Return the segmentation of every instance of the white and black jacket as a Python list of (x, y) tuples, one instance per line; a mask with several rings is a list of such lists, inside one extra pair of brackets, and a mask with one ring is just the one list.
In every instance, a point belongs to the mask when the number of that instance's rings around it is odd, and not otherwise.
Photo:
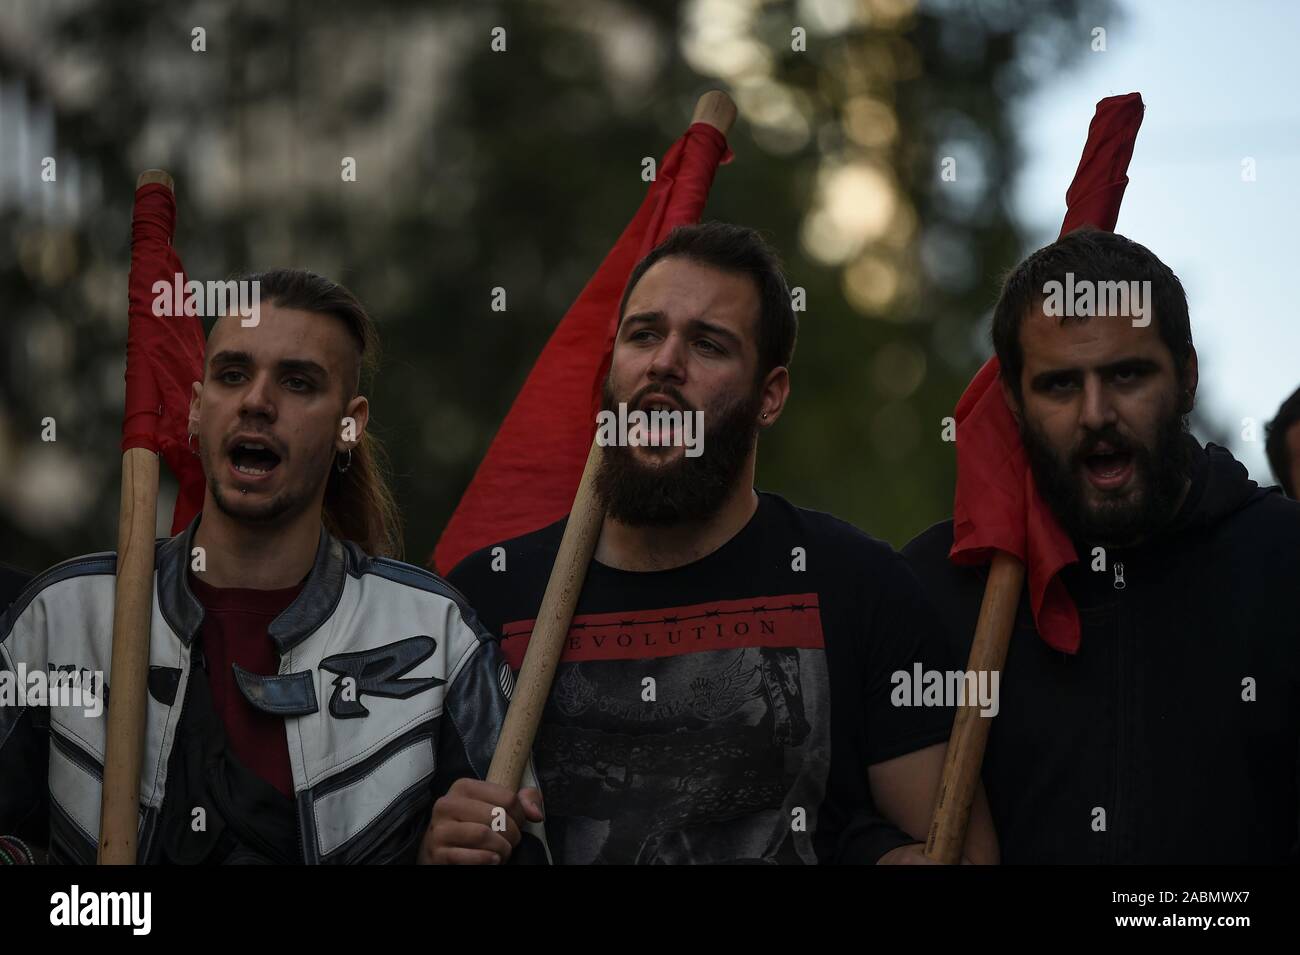
[[(393, 560), (367, 557), (355, 544), (336, 540), (322, 528), (314, 565), (298, 597), (268, 627), (281, 658), (278, 676), (259, 676), (235, 669), (239, 689), (252, 705), (283, 718), (291, 765), (302, 863), (411, 862), (433, 802), (456, 778), (485, 776), (507, 706), (509, 669), (463, 596), (428, 571)], [(92, 718), (83, 706), (26, 706), (0, 700), (0, 832), (23, 832), (44, 843), (35, 829), (47, 829), (50, 861), (93, 863), (97, 846), (107, 707)], [(23, 672), (88, 671), (106, 674), (109, 694), (116, 555), (106, 552), (64, 562), (34, 579), (0, 618), (0, 666), (13, 681)], [(196, 519), (184, 533), (157, 543), (144, 756), (140, 781), (139, 861), (157, 861), (158, 823), (169, 795), (170, 759), (193, 676), (202, 681), (195, 643), (205, 611), (188, 586), (187, 574)], [(530, 827), (518, 857), (546, 861), (540, 827)]]

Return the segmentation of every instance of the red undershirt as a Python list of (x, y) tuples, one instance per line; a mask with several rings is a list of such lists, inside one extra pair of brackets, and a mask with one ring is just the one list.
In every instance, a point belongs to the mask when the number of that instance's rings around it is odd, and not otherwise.
[(283, 718), (259, 711), (246, 700), (236, 684), (232, 663), (256, 675), (277, 675), (279, 668), (279, 654), (268, 633), (269, 624), (299, 595), (303, 585), (275, 590), (212, 587), (189, 573), (189, 583), (193, 593), (206, 610), (200, 632), (214, 708), (224, 724), (231, 753), (242, 764), (292, 799), (293, 783)]

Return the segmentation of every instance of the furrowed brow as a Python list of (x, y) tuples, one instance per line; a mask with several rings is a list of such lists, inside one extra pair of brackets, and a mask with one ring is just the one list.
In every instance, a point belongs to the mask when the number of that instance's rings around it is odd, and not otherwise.
[(650, 311), (648, 312), (641, 312), (626, 316), (624, 317), (623, 325), (629, 327), (659, 324), (663, 322), (665, 318), (664, 313), (657, 311)]
[(1030, 384), (1036, 390), (1044, 388), (1058, 381), (1076, 379), (1082, 376), (1082, 370), (1078, 368), (1066, 367), (1041, 372), (1032, 377)]
[(740, 337), (729, 329), (721, 325), (701, 319), (694, 319), (690, 324), (693, 330), (700, 331), (717, 338), (721, 338), (734, 347), (739, 348), (742, 343)]

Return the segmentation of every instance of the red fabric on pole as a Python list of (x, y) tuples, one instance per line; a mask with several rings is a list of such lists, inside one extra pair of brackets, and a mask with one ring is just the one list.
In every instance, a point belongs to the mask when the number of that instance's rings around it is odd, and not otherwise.
[[(963, 566), (988, 563), (996, 549), (1012, 554), (1026, 564), (1032, 611), (1039, 634), (1050, 646), (1067, 653), (1077, 653), (1082, 638), (1078, 612), (1059, 576), (1061, 570), (1078, 559), (1071, 541), (1037, 491), (1015, 421), (1005, 403), (999, 382), (1000, 366), (995, 356), (985, 363), (965, 390), (956, 408), (958, 477), (954, 499), (952, 561)], [(1099, 101), (1076, 175), (1066, 194), (1067, 210), (1060, 235), (1086, 225), (1113, 232), (1128, 179), (1126, 174), (1144, 109), (1140, 94), (1132, 93)]]
[[(173, 534), (184, 528), (203, 505), (204, 481), (199, 459), (188, 450), (188, 417), (192, 382), (203, 380), (204, 335), (199, 316), (182, 314), (156, 316), (154, 284), (162, 280), (171, 291), (179, 274), (183, 290), (184, 269), (171, 244), (175, 229), (176, 208), (173, 192), (162, 184), (150, 183), (137, 189), (132, 219), (125, 405), (121, 449), (146, 448), (162, 455), (180, 484), (172, 525)], [(166, 300), (175, 306), (170, 290)]]
[(607, 374), (617, 323), (618, 306), (632, 268), (676, 226), (699, 221), (717, 167), (733, 158), (722, 133), (709, 124), (694, 123), (659, 162), (656, 177), (637, 213), (563, 318), (537, 360), (431, 555), (434, 566), (445, 573), (474, 550), (551, 524), (569, 513), (593, 439), (602, 385)]

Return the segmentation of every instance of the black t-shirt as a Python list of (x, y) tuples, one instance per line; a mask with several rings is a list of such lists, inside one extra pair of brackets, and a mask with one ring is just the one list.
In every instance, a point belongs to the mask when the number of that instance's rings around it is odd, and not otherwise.
[[(170, 759), (167, 790), (162, 808), (155, 862), (170, 864), (294, 864), (301, 861), (294, 801), (242, 763), (229, 748), (227, 734), (212, 699), (209, 680), (199, 674), (209, 666), (200, 646), (194, 650), (194, 675), (189, 684)], [(197, 830), (193, 824), (197, 807), (203, 810), (204, 825)]]
[[(913, 840), (901, 834), (881, 840), (868, 789), (868, 766), (948, 739), (953, 710), (940, 706), (894, 706), (892, 673), (949, 666), (936, 621), (907, 565), (887, 545), (828, 515), (795, 507), (776, 495), (760, 493), (757, 512), (740, 532), (717, 551), (689, 565), (661, 572), (626, 572), (592, 561), (533, 752), (547, 810), (547, 836), (556, 861), (566, 863), (764, 862), (873, 861), (885, 850)], [(564, 521), (469, 556), (450, 574), (518, 670), (563, 532)]]

